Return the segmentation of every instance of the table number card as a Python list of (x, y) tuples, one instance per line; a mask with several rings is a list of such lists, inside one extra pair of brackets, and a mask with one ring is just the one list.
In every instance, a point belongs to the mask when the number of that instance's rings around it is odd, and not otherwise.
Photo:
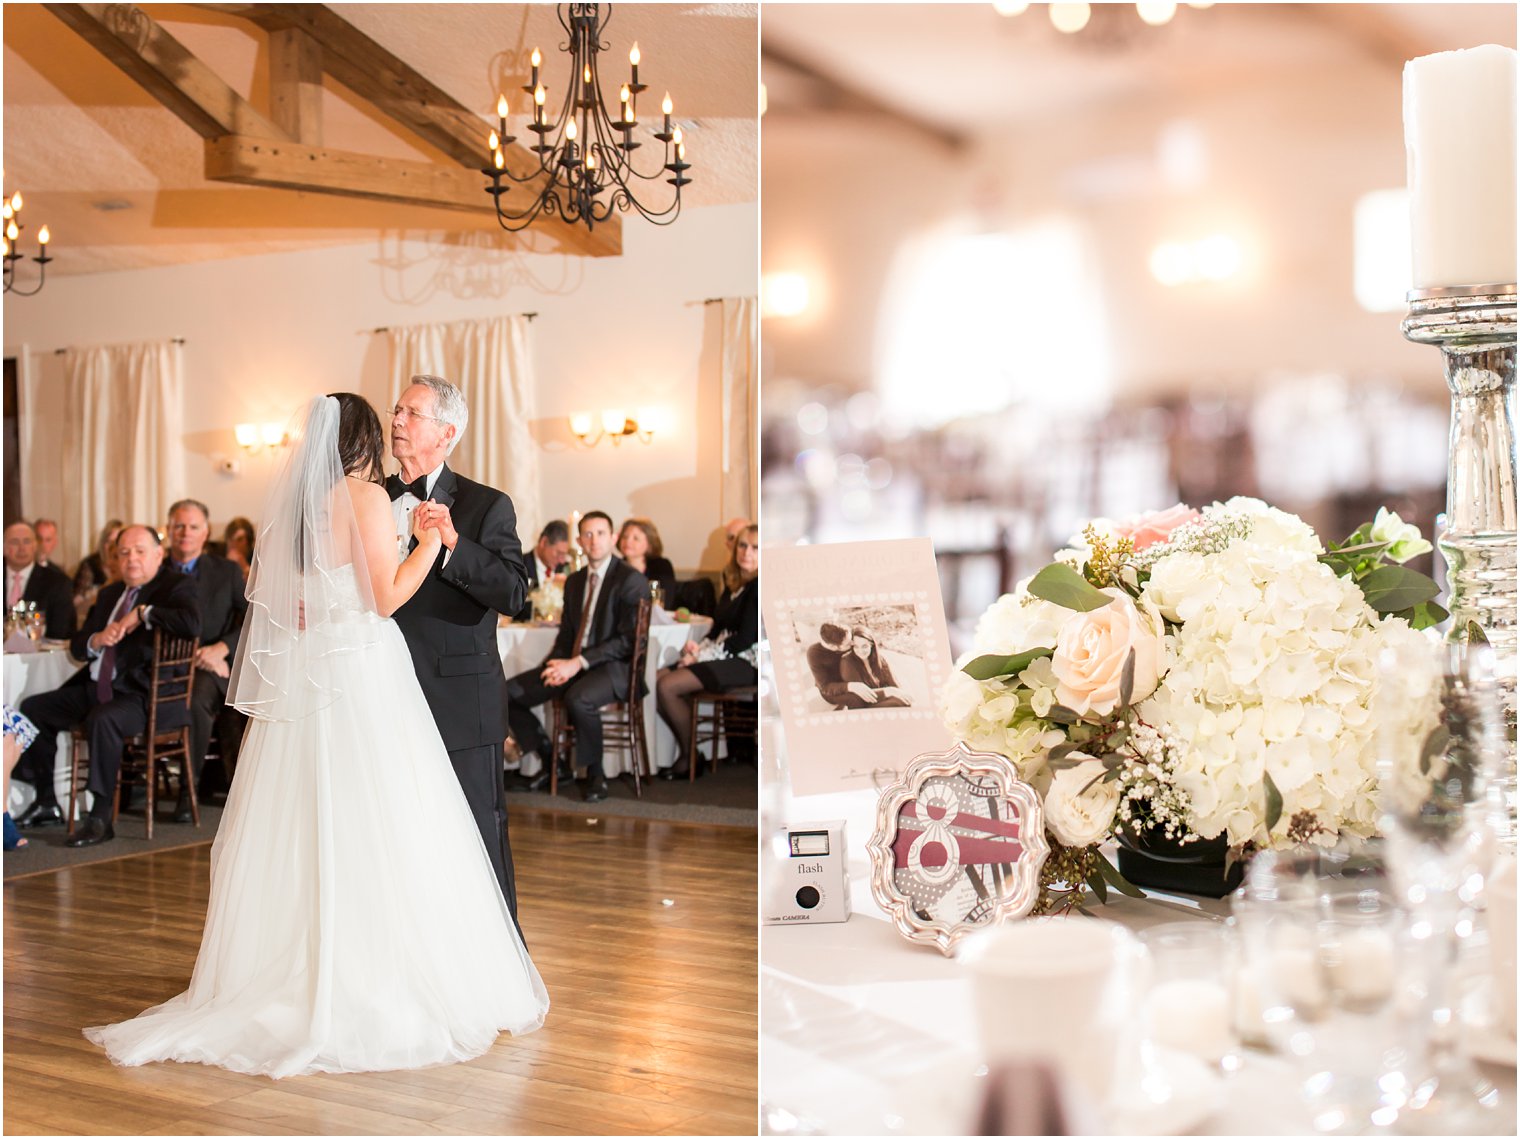
[(952, 664), (932, 544), (927, 538), (832, 545), (766, 548), (763, 608), (775, 669), (793, 793), (803, 795), (871, 786), (875, 774), (896, 772), (900, 756), (946, 746), (950, 740), (939, 711), (939, 698)]
[(959, 744), (949, 751), (919, 755), (909, 764), (904, 776), (881, 792), (874, 833), (867, 847), (872, 860), (872, 895), (908, 940), (934, 945), (949, 956), (959, 938), (1029, 912), (1038, 898), (1041, 869), (1049, 851), (1039, 798), (1033, 788), (1021, 781), (1007, 757), (967, 749)]

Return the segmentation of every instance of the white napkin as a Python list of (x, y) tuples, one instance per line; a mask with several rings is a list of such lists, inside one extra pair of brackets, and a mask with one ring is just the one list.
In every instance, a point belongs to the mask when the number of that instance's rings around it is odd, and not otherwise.
[(18, 654), (23, 653), (34, 653), (38, 651), (37, 643), (20, 630), (10, 636), (4, 643), (3, 648), (5, 652)]

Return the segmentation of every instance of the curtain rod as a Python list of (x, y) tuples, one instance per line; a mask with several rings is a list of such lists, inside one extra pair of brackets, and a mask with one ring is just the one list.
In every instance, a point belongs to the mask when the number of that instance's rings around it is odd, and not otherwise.
[[(536, 312), (526, 312), (518, 314), (508, 314), (511, 315), (519, 315), (531, 322), (540, 314)], [(377, 334), (391, 331), (390, 326), (381, 326), (371, 330), (372, 333)]]
[[(171, 343), (178, 345), (182, 345), (186, 343), (185, 338), (179, 337), (171, 338)], [(61, 355), (69, 351), (69, 348), (60, 348), (53, 351), (53, 355)]]

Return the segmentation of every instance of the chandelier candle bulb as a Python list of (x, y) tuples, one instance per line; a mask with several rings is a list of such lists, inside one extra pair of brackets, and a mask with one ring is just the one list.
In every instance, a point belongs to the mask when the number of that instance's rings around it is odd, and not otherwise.
[(39, 245), (46, 246), (50, 240), (50, 231), (48, 226), (44, 225), (39, 232), (38, 237)]
[(1510, 48), (1490, 44), (1469, 49), (1437, 53), (1407, 61), (1403, 74), (1403, 113), (1411, 210), (1414, 290), (1487, 284), (1513, 284), (1516, 276), (1516, 52)]
[(539, 88), (539, 75), (542, 58), (539, 48), (535, 47), (532, 52), (530, 60), (531, 66), (531, 75), (530, 86), (534, 88)]
[(491, 130), (488, 136), (488, 151), (493, 153), (499, 149), (500, 143), (499, 137), (496, 130)]
[(500, 170), (504, 169), (504, 153), (498, 148), (493, 151), (493, 163), (496, 169)]
[(19, 213), (23, 207), (23, 197), (19, 190), (14, 193), (10, 203), (14, 213)]
[(635, 42), (630, 50), (629, 57), (631, 68), (631, 82), (634, 86), (638, 86), (638, 69), (641, 57), (637, 42)]

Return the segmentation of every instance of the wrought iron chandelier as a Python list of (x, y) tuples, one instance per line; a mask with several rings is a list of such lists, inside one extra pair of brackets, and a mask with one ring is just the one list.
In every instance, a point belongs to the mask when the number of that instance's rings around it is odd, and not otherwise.
[[(589, 230), (618, 211), (635, 211), (654, 224), (669, 225), (680, 213), (682, 187), (690, 183), (681, 128), (671, 123), (672, 101), (667, 92), (662, 103), (663, 129), (652, 136), (664, 146), (663, 165), (644, 173), (634, 168), (634, 154), (643, 144), (633, 137), (637, 122), (637, 98), (648, 86), (639, 82), (640, 53), (636, 42), (629, 51), (630, 79), (620, 87), (617, 119), (611, 118), (602, 100), (597, 56), (608, 48), (601, 37), (610, 20), (611, 4), (559, 4), (558, 19), (571, 39), (560, 47), (572, 57), (569, 81), (562, 107), (551, 119), (547, 107), (548, 89), (540, 80), (542, 57), (536, 46), (531, 56), (531, 82), (522, 88), (531, 100), (527, 128), (538, 140), (528, 148), (538, 159), (520, 176), (508, 168), (504, 148), (517, 140), (509, 131), (509, 106), (504, 94), (497, 99), (498, 127), (487, 140), (491, 163), (482, 172), (492, 179), (485, 191), (492, 195), (499, 223), (506, 231), (521, 231), (543, 215), (557, 215), (572, 223), (584, 223)], [(634, 192), (638, 183), (663, 179), (675, 188), (673, 198), (663, 210), (650, 209)], [(503, 194), (541, 180), (532, 201), (518, 212), (503, 206)]]
[(3, 225), (3, 235), (0, 239), (0, 255), (3, 259), (3, 293), (16, 292), (18, 296), (32, 296), (39, 292), (45, 284), (46, 265), (54, 259), (47, 255), (47, 247), (50, 240), (49, 226), (43, 225), (38, 234), (38, 254), (30, 259), (40, 266), (36, 286), (29, 290), (19, 289), (16, 277), (17, 263), (24, 259), (18, 244), (23, 227), (18, 219), (24, 204), (23, 197), (19, 189), (0, 205), (0, 221)]

